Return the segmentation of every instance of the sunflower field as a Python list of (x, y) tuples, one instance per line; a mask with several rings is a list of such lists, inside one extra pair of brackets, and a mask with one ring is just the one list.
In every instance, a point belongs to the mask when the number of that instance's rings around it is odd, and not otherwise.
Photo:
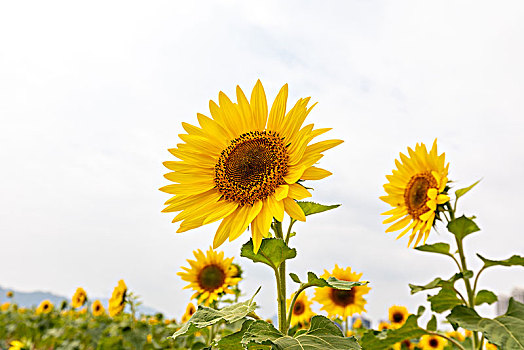
[[(47, 299), (34, 308), (24, 308), (11, 301), (14, 293), (8, 292), (0, 310), (0, 348), (12, 350), (33, 349), (143, 349), (290, 350), (405, 349), (441, 350), (524, 349), (524, 304), (511, 298), (506, 313), (495, 318), (486, 318), (479, 314), (478, 306), (495, 303), (498, 297), (493, 291), (478, 288), (478, 282), (485, 269), (512, 266), (524, 266), (524, 256), (514, 255), (503, 260), (493, 260), (468, 252), (465, 239), (480, 231), (474, 217), (460, 212), (459, 201), (480, 182), (462, 188), (448, 178), (449, 167), (444, 154), (438, 151), (436, 138), (430, 147), (420, 142), (393, 161), (395, 167), (383, 186), (385, 193), (380, 199), (391, 207), (384, 215), (385, 232), (397, 232), (397, 239), (407, 239), (407, 246), (420, 251), (438, 255), (456, 266), (456, 273), (446, 278), (436, 276), (425, 285), (409, 284), (411, 294), (428, 292), (427, 304), (411, 311), (400, 303), (383, 310), (389, 319), (373, 328), (361, 315), (366, 309), (366, 296), (374, 286), (359, 266), (328, 266), (320, 276), (310, 271), (289, 272), (286, 264), (298, 254), (293, 241), (302, 239), (293, 227), (297, 221), (307, 222), (309, 216), (335, 210), (340, 204), (324, 205), (309, 200), (315, 181), (326, 179), (332, 172), (318, 166), (326, 151), (344, 142), (337, 139), (316, 140), (331, 129), (306, 122), (314, 107), (309, 97), (288, 104), (288, 86), (284, 84), (270, 105), (261, 82), (257, 81), (249, 97), (237, 86), (235, 102), (221, 92), (217, 102), (210, 101), (210, 117), (197, 113), (197, 124), (182, 123), (186, 134), (179, 135), (181, 143), (168, 150), (174, 158), (165, 162), (167, 184), (159, 190), (169, 194), (163, 212), (173, 215), (179, 233), (220, 221), (213, 240), (196, 248), (177, 274), (194, 295), (187, 302), (186, 312), (177, 319), (168, 319), (163, 314), (147, 315), (137, 313), (140, 301), (123, 280), (118, 281), (106, 306), (99, 300), (91, 300), (83, 288), (79, 287), (69, 301), (56, 306)], [(276, 320), (259, 316), (256, 300), (258, 292), (242, 290), (243, 268), (236, 257), (228, 257), (218, 249), (227, 241), (250, 239), (242, 246), (239, 256), (250, 262), (267, 266), (267, 273), (274, 276)], [(442, 242), (426, 244), (427, 239), (438, 226), (447, 230)], [(468, 268), (472, 259), (480, 259), (484, 265), (477, 272)], [(429, 323), (419, 321), (424, 314)]]

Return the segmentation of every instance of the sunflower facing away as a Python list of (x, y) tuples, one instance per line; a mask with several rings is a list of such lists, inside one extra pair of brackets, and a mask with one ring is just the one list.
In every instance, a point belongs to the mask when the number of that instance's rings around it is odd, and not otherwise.
[[(327, 287), (321, 288), (317, 288), (315, 292), (314, 300), (323, 305), (320, 309), (326, 311), (330, 317), (339, 316), (343, 318), (350, 316), (356, 313), (361, 313), (366, 311), (364, 305), (368, 302), (364, 299), (363, 295), (368, 293), (372, 289), (364, 284), (363, 286), (356, 286), (349, 290), (340, 290)], [(330, 274), (326, 269), (324, 274), (321, 277), (326, 279), (332, 276), (340, 280), (351, 281), (359, 281), (363, 273), (358, 274), (351, 271), (350, 267), (343, 269), (336, 265)]]
[(111, 317), (118, 315), (122, 312), (125, 306), (125, 299), (127, 292), (127, 287), (124, 281), (120, 280), (117, 285), (114, 289), (111, 297), (109, 301), (109, 305), (108, 310)]
[(189, 303), (186, 308), (186, 310), (184, 314), (181, 319), (182, 324), (183, 323), (186, 323), (196, 311), (196, 308), (193, 303)]
[(74, 308), (78, 308), (84, 305), (87, 299), (87, 295), (84, 289), (80, 287), (78, 287), (72, 298), (72, 307)]
[(53, 305), (49, 300), (45, 300), (40, 303), (36, 310), (36, 314), (46, 314), (51, 312), (53, 308)]
[(103, 304), (99, 301), (101, 300), (95, 300), (92, 305), (91, 307), (92, 309), (92, 314), (95, 316), (100, 316), (104, 314), (105, 312), (105, 310)]
[(438, 336), (432, 335), (423, 335), (418, 345), (422, 350), (443, 350), (444, 348), (447, 344), (447, 340), (444, 338)]
[[(290, 325), (292, 327), (298, 324), (309, 324), (311, 317), (315, 315), (311, 308), (312, 303), (307, 297), (306, 293), (302, 292), (298, 297), (293, 307)], [(287, 300), (286, 308), (289, 309), (292, 299), (292, 298)]]
[(392, 328), (396, 329), (401, 327), (406, 321), (409, 315), (409, 312), (406, 307), (394, 305), (395, 306), (390, 307), (389, 310), (389, 320), (391, 324)]
[(183, 288), (185, 289), (192, 288), (195, 292), (191, 298), (198, 298), (198, 303), (204, 302), (206, 306), (219, 298), (217, 297), (223, 293), (234, 294), (230, 287), (236, 285), (241, 279), (233, 276), (238, 273), (238, 268), (231, 268), (233, 260), (233, 258), (224, 258), (224, 252), (216, 252), (211, 248), (204, 254), (200, 249), (193, 252), (196, 260), (187, 260), (191, 268), (184, 267), (180, 267), (185, 271), (176, 273), (184, 280), (191, 283)]
[(408, 148), (409, 157), (400, 153), (401, 162), (395, 159), (397, 170), (393, 170), (392, 175), (387, 175), (388, 183), (383, 186), (387, 195), (379, 198), (394, 207), (381, 215), (392, 215), (382, 223), (386, 224), (393, 223), (385, 232), (390, 232), (402, 230), (397, 239), (405, 235), (408, 231), (412, 230), (408, 244), (408, 248), (416, 236), (415, 247), (423, 237), (425, 242), (435, 221), (435, 215), (438, 205), (448, 202), (450, 198), (445, 192), (446, 188), (449, 163), (445, 165), (445, 154), (437, 155), (437, 144), (436, 139), (429, 153), (424, 144), (417, 144), (414, 150)]
[(164, 162), (165, 166), (172, 171), (164, 176), (174, 183), (159, 189), (173, 195), (163, 212), (180, 212), (172, 222), (181, 222), (178, 232), (183, 232), (222, 219), (214, 238), (213, 247), (218, 248), (227, 238), (231, 241), (239, 237), (250, 225), (254, 244), (254, 251), (258, 252), (262, 238), (267, 237), (273, 218), (282, 222), (285, 211), (295, 220), (305, 221), (305, 214), (295, 200), (300, 200), (311, 196), (310, 192), (297, 181), (302, 180), (319, 180), (332, 174), (328, 171), (314, 166), (323, 156), (323, 152), (344, 142), (340, 140), (328, 140), (310, 144), (314, 138), (330, 130), (326, 128), (314, 129), (314, 124), (302, 125), (313, 106), (307, 107), (311, 98), (299, 99), (293, 107), (286, 112), (288, 92), (287, 84), (282, 87), (269, 111), (265, 93), (261, 82), (257, 81), (249, 101), (240, 88), (236, 88), (237, 102), (232, 102), (223, 92), (219, 93), (219, 104), (209, 101), (211, 118), (197, 113), (199, 127), (185, 123), (181, 124), (187, 133), (179, 135), (183, 142), (168, 151), (180, 160)]

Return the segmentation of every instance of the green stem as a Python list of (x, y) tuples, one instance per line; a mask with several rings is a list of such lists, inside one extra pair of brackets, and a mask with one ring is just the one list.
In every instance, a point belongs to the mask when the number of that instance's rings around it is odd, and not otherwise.
[[(275, 272), (277, 281), (277, 297), (278, 309), (279, 329), (283, 334), (287, 334), (287, 330), (288, 328), (286, 320), (286, 264), (284, 260)], [(283, 239), (282, 223), (276, 220), (274, 224), (275, 233), (276, 237)]]
[(476, 276), (474, 282), (473, 289), (473, 293), (476, 293), (477, 285), (480, 274), (485, 270), (486, 266), (483, 266), (479, 271)]
[(437, 332), (427, 331), (428, 334), (438, 336), (446, 339), (452, 343), (460, 349), (462, 350), (466, 350), (460, 343), (450, 337), (448, 337), (444, 335)]
[(291, 323), (292, 314), (294, 307), (295, 303), (299, 296), (306, 288), (311, 287), (311, 285), (307, 284), (302, 284), (299, 289), (295, 292), (291, 301), (289, 309), (287, 318), (287, 322), (288, 328)]
[(291, 235), (291, 231), (293, 224), (297, 221), (293, 219), (291, 219), (286, 235), (285, 240), (286, 245), (288, 245)]
[(348, 335), (348, 316), (346, 316), (344, 322), (345, 328), (344, 337), (347, 337)]

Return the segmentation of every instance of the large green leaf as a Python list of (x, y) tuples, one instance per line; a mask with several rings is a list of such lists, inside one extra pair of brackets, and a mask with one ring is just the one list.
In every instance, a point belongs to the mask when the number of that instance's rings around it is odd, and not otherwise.
[(381, 332), (370, 330), (365, 333), (361, 339), (361, 345), (364, 350), (383, 350), (388, 349), (394, 344), (402, 341), (421, 337), (423, 335), (427, 334), (427, 331), (419, 327), (417, 323), (418, 315), (410, 315), (402, 327), (398, 329), (385, 330)]
[(490, 305), (497, 301), (498, 297), (492, 292), (487, 290), (480, 290), (475, 297), (475, 305), (480, 305), (484, 303), (486, 303)]
[(192, 316), (187, 323), (186, 323), (177, 331), (171, 336), (174, 339), (180, 336), (186, 336), (192, 334), (200, 329), (208, 327), (221, 321), (224, 321), (228, 323), (232, 323), (241, 320), (256, 309), (256, 304), (253, 299), (232, 305), (219, 310), (214, 309), (200, 305), (197, 310)]
[(482, 180), (479, 180), (477, 181), (471, 185), (465, 188), (459, 189), (458, 188), (455, 192), (456, 198), (457, 199), (464, 195), (468, 192), (480, 182)]
[(448, 223), (447, 227), (449, 231), (455, 235), (458, 239), (462, 239), (471, 233), (479, 231), (480, 229), (472, 219), (468, 218), (464, 216), (454, 219)]
[(249, 327), (249, 326), (255, 321), (251, 320), (244, 321), (240, 330), (236, 332), (222, 338), (217, 344), (217, 349), (222, 350), (243, 350), (245, 349), (241, 343), (242, 337)]
[(306, 283), (303, 283), (296, 274), (290, 272), (290, 276), (295, 283), (300, 283), (302, 287), (327, 287), (344, 290), (349, 290), (354, 287), (364, 285), (368, 283), (367, 281), (352, 281), (340, 280), (334, 277), (330, 277), (326, 279), (319, 277), (313, 272), (307, 272), (308, 280)]
[(456, 293), (452, 288), (443, 287), (436, 295), (432, 296), (428, 296), (428, 300), (431, 304), (431, 308), (434, 312), (441, 313), (445, 311), (450, 310), (457, 305), (463, 304), (463, 302), (458, 298)]
[(463, 273), (462, 272), (454, 274), (450, 279), (444, 280), (440, 278), (436, 278), (428, 284), (421, 286), (409, 284), (411, 290), (411, 294), (413, 294), (426, 290), (437, 288), (442, 288), (447, 286), (454, 285), (454, 283), (460, 279), (473, 277), (473, 271), (468, 270)]
[(266, 238), (262, 240), (260, 248), (257, 254), (254, 253), (253, 248), (253, 241), (251, 240), (243, 245), (241, 249), (241, 256), (248, 258), (255, 262), (261, 262), (271, 267), (276, 270), (283, 261), (296, 257), (296, 249), (289, 248), (282, 238)]
[(305, 201), (298, 201), (297, 203), (301, 208), (306, 216), (330, 210), (336, 208), (340, 206), (340, 204), (330, 205), (324, 205), (313, 202)]
[(485, 258), (478, 254), (477, 255), (484, 263), (484, 268), (490, 267), (493, 266), (524, 266), (524, 257), (516, 255), (504, 260), (492, 260)]
[(308, 330), (298, 334), (293, 337), (284, 335), (280, 332), (272, 325), (263, 321), (254, 321), (243, 336), (242, 343), (246, 345), (257, 344), (273, 344), (275, 349), (282, 350), (324, 350), (328, 349), (333, 350), (355, 350), (362, 349), (354, 337), (344, 337), (340, 329), (331, 321), (323, 316), (316, 315), (312, 317), (310, 326)]
[(478, 315), (475, 310), (464, 306), (456, 306), (447, 318), (453, 324), (457, 324), (461, 327), (468, 330), (481, 332), (488, 341), (496, 345), (501, 349), (510, 350), (524, 350), (524, 304), (517, 302), (511, 297), (507, 311), (504, 315), (492, 319), (484, 318)]
[(450, 252), (450, 245), (445, 243), (437, 243), (433, 244), (430, 244), (419, 246), (415, 248), (417, 250), (426, 252), (437, 253), (449, 256), (452, 256)]

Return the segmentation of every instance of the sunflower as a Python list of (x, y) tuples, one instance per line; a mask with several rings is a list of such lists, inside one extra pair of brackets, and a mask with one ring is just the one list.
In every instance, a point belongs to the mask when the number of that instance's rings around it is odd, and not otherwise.
[(389, 319), (391, 323), (392, 328), (396, 329), (401, 327), (405, 322), (407, 318), (409, 315), (409, 313), (406, 307), (393, 305), (395, 306), (390, 307), (389, 310)]
[(433, 349), (443, 350), (446, 345), (447, 345), (447, 341), (446, 339), (439, 336), (433, 335), (423, 335), (418, 345), (422, 350), (435, 350)]
[[(321, 288), (317, 288), (313, 299), (323, 305), (321, 309), (326, 311), (330, 317), (335, 316), (347, 317), (357, 313), (366, 312), (364, 305), (368, 302), (364, 299), (363, 295), (368, 293), (371, 288), (364, 285), (362, 286), (356, 286), (349, 290), (340, 290), (327, 287)], [(334, 269), (330, 274), (326, 269), (321, 277), (326, 278), (332, 276), (340, 280), (353, 281), (359, 281), (363, 273), (358, 274), (352, 271), (350, 267), (343, 269), (336, 265)]]
[(383, 321), (379, 323), (378, 328), (379, 331), (391, 329), (392, 328), (390, 323)]
[(205, 255), (201, 250), (193, 251), (196, 260), (187, 260), (191, 268), (181, 267), (184, 271), (176, 273), (184, 280), (190, 283), (183, 289), (192, 288), (195, 292), (191, 298), (198, 298), (198, 303), (205, 302), (205, 306), (218, 299), (218, 296), (224, 293), (231, 294), (235, 292), (229, 288), (235, 285), (242, 279), (234, 276), (240, 272), (237, 267), (231, 269), (233, 258), (224, 258), (224, 252), (216, 252), (210, 247)]
[(401, 342), (399, 342), (393, 345), (393, 350), (403, 350), (407, 349), (410, 350), (414, 350), (416, 345), (409, 340), (405, 340)]
[(499, 348), (494, 344), (490, 343), (486, 343), (485, 347), (486, 349), (487, 350), (496, 350)]
[(87, 299), (87, 295), (84, 289), (80, 287), (78, 287), (72, 298), (72, 307), (74, 308), (78, 308), (84, 305)]
[(182, 323), (186, 323), (196, 311), (196, 308), (194, 304), (193, 303), (189, 303), (186, 308), (186, 310), (181, 320)]
[(106, 313), (103, 305), (100, 301), (101, 300), (95, 300), (92, 305), (91, 307), (93, 316), (100, 316)]
[(362, 328), (362, 320), (361, 318), (357, 318), (353, 321), (352, 325), (352, 329), (357, 329)]
[(383, 186), (387, 194), (379, 198), (395, 208), (381, 214), (392, 216), (383, 221), (385, 225), (394, 222), (385, 232), (390, 232), (402, 230), (397, 239), (405, 235), (408, 231), (412, 230), (408, 244), (410, 246), (415, 237), (417, 238), (414, 245), (416, 247), (424, 235), (424, 243), (435, 221), (437, 206), (448, 202), (450, 198), (447, 194), (446, 189), (449, 164), (445, 165), (445, 154), (437, 155), (437, 144), (435, 140), (429, 153), (424, 144), (417, 144), (414, 150), (408, 148), (409, 157), (400, 153), (401, 162), (395, 159), (397, 170), (393, 170), (392, 175), (387, 175), (388, 183)]
[(7, 291), (6, 293), (6, 297), (8, 298), (12, 298), (14, 296), (14, 292), (12, 291)]
[[(291, 320), (290, 324), (291, 328), (299, 323), (304, 324), (309, 324), (311, 317), (315, 315), (311, 308), (312, 303), (307, 297), (306, 293), (302, 292), (298, 297), (295, 302), (292, 312)], [(287, 299), (287, 304), (286, 309), (289, 309), (292, 299), (293, 298)]]
[(215, 235), (212, 247), (217, 248), (228, 238), (232, 241), (240, 236), (251, 225), (255, 254), (259, 248), (263, 237), (267, 237), (273, 218), (281, 222), (286, 211), (294, 220), (305, 221), (305, 214), (295, 201), (310, 197), (311, 193), (297, 181), (302, 180), (319, 180), (332, 174), (328, 171), (314, 166), (323, 156), (323, 152), (344, 142), (340, 140), (329, 140), (308, 144), (316, 137), (330, 130), (329, 128), (314, 129), (314, 124), (302, 125), (313, 106), (308, 107), (310, 98), (301, 99), (286, 113), (288, 90), (287, 84), (282, 87), (269, 112), (265, 93), (261, 82), (257, 81), (249, 102), (240, 87), (236, 89), (237, 103), (233, 103), (223, 92), (219, 93), (219, 105), (210, 100), (211, 118), (197, 113), (199, 127), (185, 123), (181, 124), (187, 133), (179, 135), (183, 142), (169, 152), (181, 161), (169, 161), (163, 163), (171, 172), (164, 176), (174, 183), (159, 189), (173, 195), (163, 212), (180, 212), (172, 222), (181, 222), (178, 232), (183, 232), (222, 219)]
[(9, 344), (10, 346), (8, 350), (21, 350), (26, 349), (25, 344), (17, 340), (14, 340)]
[(11, 304), (10, 302), (4, 302), (4, 303), (0, 305), (0, 311), (7, 311), (9, 308)]
[(111, 297), (109, 301), (109, 306), (108, 310), (111, 317), (113, 317), (121, 313), (125, 306), (125, 299), (127, 291), (127, 287), (124, 281), (120, 280), (117, 285), (114, 289)]
[(40, 303), (36, 310), (36, 314), (46, 314), (51, 312), (53, 308), (53, 304), (48, 300), (45, 300)]
[(461, 333), (458, 331), (449, 331), (451, 332), (446, 332), (446, 336), (453, 338), (461, 342), (463, 342), (465, 340), (465, 336)]

